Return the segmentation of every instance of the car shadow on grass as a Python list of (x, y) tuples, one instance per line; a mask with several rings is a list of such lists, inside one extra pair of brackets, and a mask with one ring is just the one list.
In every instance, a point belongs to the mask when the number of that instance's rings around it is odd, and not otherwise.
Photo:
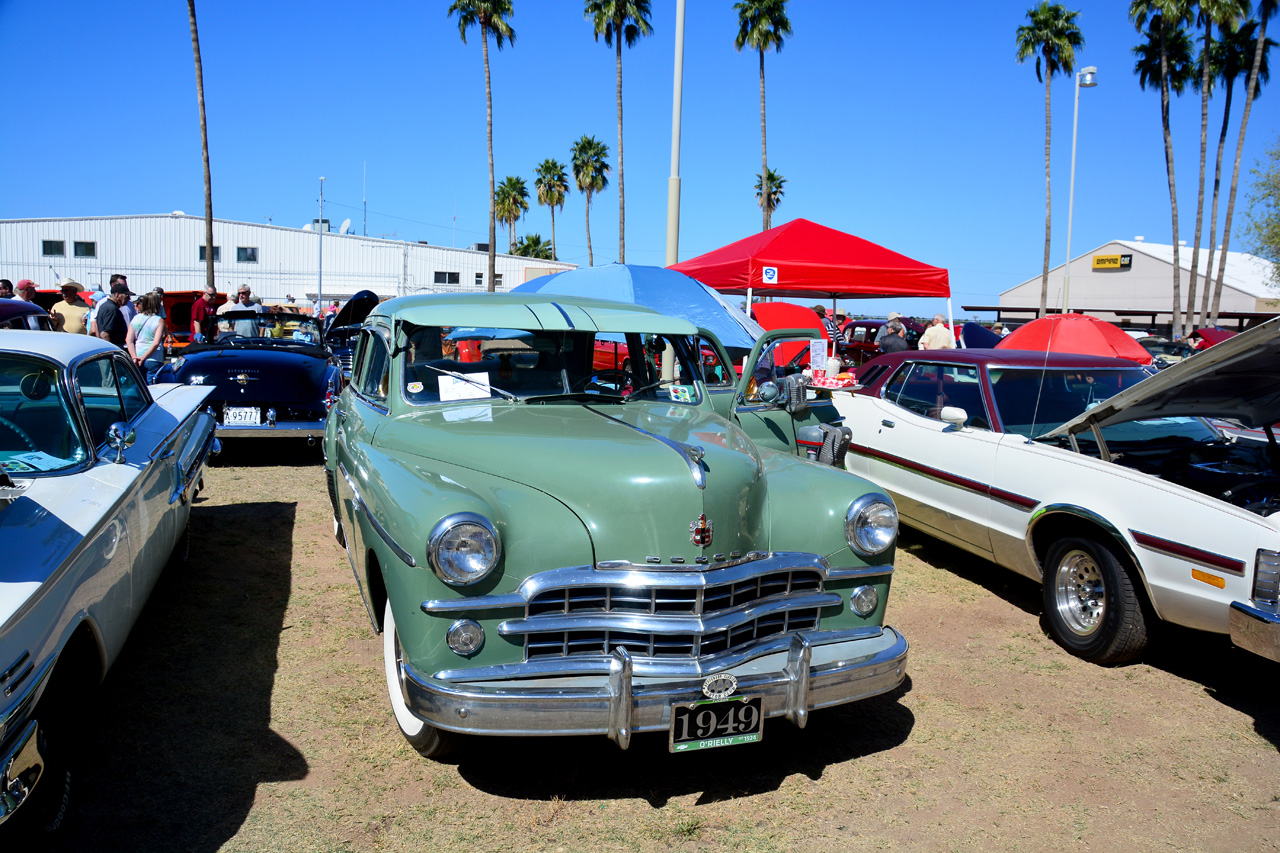
[[(247, 817), (260, 783), (301, 779), (309, 770), (302, 754), (269, 727), (279, 639), (291, 584), (293, 503), (272, 502), (195, 507), (192, 516), (189, 560), (185, 564), (176, 555), (163, 572), (113, 669), (82, 711), (85, 722), (79, 766), (73, 770), (71, 805), (56, 847), (75, 851), (156, 850), (215, 851), (233, 837)], [(221, 531), (231, 539), (210, 540), (212, 531)]]
[[(906, 741), (915, 723), (914, 714), (898, 700), (910, 689), (910, 676), (897, 690), (881, 696), (813, 712), (803, 731), (781, 717), (766, 720), (762, 742), (693, 753), (670, 754), (666, 732), (636, 734), (625, 752), (605, 737), (541, 738), (465, 738), (458, 762), (459, 773), (470, 785), (495, 796), (526, 800), (564, 800), (645, 799), (653, 808), (663, 808), (671, 798), (698, 794), (697, 804), (745, 798), (777, 790), (787, 778), (797, 773), (818, 781), (830, 765), (852, 761), (897, 747)], [(512, 772), (512, 768), (556, 768), (554, 773)]]
[(316, 438), (313, 444), (308, 444), (306, 438), (269, 436), (262, 438), (221, 438), (222, 452), (211, 461), (216, 467), (282, 467), (318, 465), (323, 463), (322, 439)]
[(1027, 614), (1038, 615), (1043, 610), (1040, 586), (1036, 582), (979, 556), (923, 533), (904, 527), (900, 529), (898, 548), (912, 554), (932, 567), (947, 571), (998, 596)]

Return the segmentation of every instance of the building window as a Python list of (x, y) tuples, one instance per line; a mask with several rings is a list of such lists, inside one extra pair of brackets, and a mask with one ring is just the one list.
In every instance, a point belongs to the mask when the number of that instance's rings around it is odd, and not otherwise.
[(60, 240), (42, 240), (42, 255), (48, 257), (65, 257), (65, 242)]
[[(213, 246), (213, 259), (215, 263), (220, 263), (220, 246)], [(206, 246), (199, 246), (199, 262), (206, 262)]]
[(96, 242), (75, 241), (73, 246), (74, 250), (74, 256), (81, 258), (96, 258)]
[[(475, 287), (478, 289), (485, 289), (484, 275), (483, 273), (475, 273)], [(495, 291), (501, 289), (502, 283), (502, 274), (495, 274)]]
[(434, 273), (434, 284), (439, 285), (459, 285), (460, 281), (460, 274), (457, 272), (444, 272), (438, 271)]
[[(242, 263), (258, 263), (258, 251), (257, 247), (237, 247), (237, 262)], [(217, 260), (217, 251), (215, 247), (215, 260)]]

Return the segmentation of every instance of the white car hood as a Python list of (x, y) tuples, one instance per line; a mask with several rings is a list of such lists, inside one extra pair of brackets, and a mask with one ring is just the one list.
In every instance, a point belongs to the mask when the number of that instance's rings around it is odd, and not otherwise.
[(1280, 321), (1278, 317), (1188, 358), (1121, 392), (1050, 432), (1047, 436), (1079, 433), (1094, 426), (1103, 427), (1118, 423), (1162, 417), (1193, 416), (1234, 419), (1249, 427), (1260, 427), (1280, 422)]

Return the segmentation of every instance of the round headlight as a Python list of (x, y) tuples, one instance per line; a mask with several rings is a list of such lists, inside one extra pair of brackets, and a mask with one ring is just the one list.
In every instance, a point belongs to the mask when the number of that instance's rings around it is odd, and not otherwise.
[(875, 611), (879, 603), (879, 595), (874, 586), (861, 586), (852, 591), (850, 598), (851, 607), (859, 616), (866, 617)]
[(460, 655), (466, 656), (474, 653), (480, 649), (484, 642), (484, 633), (482, 627), (474, 621), (469, 619), (460, 619), (452, 624), (447, 632), (446, 639), (451, 650)]
[(428, 540), (428, 560), (432, 568), (441, 579), (450, 584), (463, 585), (475, 583), (487, 576), (496, 566), (502, 553), (498, 533), (489, 520), (475, 513), (458, 513), (442, 519), (433, 529)]
[(872, 556), (882, 553), (893, 545), (896, 540), (898, 524), (898, 514), (892, 501), (886, 494), (870, 493), (854, 501), (847, 511), (845, 524), (846, 540), (851, 550), (862, 556)]

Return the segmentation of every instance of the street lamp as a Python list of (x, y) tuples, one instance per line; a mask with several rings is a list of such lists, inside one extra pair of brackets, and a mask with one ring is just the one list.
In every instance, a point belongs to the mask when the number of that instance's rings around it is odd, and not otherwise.
[(1075, 79), (1075, 102), (1073, 124), (1072, 151), (1069, 193), (1069, 208), (1066, 245), (1067, 249), (1066, 264), (1064, 270), (1063, 300), (1062, 307), (1063, 313), (1067, 313), (1069, 309), (1069, 286), (1071, 255), (1070, 249), (1073, 212), (1075, 167), (1079, 106), (1079, 89), (1084, 88), (1091, 88), (1097, 86), (1096, 75), (1097, 69), (1093, 66), (1088, 66), (1077, 73)]

